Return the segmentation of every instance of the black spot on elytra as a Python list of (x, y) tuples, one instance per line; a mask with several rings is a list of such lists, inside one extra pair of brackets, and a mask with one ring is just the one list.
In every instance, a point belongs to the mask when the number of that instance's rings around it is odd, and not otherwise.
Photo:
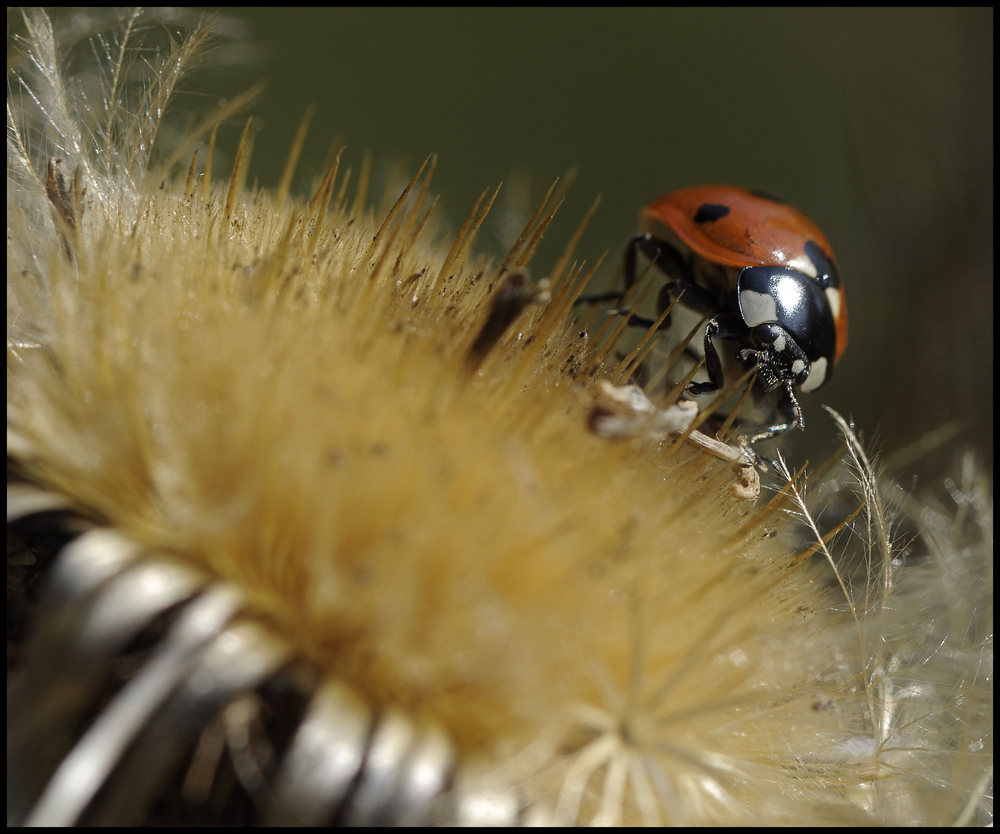
[(699, 207), (694, 218), (694, 222), (700, 224), (721, 219), (730, 213), (730, 207), (724, 205), (718, 204), (705, 203)]

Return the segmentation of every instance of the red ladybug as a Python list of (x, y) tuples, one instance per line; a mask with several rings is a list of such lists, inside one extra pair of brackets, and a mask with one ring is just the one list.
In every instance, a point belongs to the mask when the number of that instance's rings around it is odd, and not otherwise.
[[(636, 281), (636, 255), (641, 252), (668, 278), (657, 299), (660, 313), (683, 291), (679, 306), (712, 316), (705, 328), (704, 353), (709, 381), (690, 384), (688, 390), (693, 396), (722, 389), (728, 376), (756, 365), (759, 379), (783, 422), (769, 425), (748, 439), (751, 444), (805, 425), (795, 390), (813, 391), (827, 382), (847, 345), (847, 312), (843, 286), (830, 244), (818, 227), (793, 206), (769, 195), (732, 186), (717, 185), (686, 188), (664, 195), (640, 211), (641, 232), (629, 243), (625, 259), (626, 290)], [(720, 339), (731, 343), (721, 359), (716, 344)], [(776, 402), (769, 392), (778, 392)]]

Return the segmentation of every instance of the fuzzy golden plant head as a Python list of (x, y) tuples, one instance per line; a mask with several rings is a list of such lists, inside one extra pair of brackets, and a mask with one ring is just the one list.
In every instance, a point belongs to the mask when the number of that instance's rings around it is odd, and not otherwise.
[[(690, 424), (621, 387), (630, 358), (615, 358), (615, 320), (592, 336), (572, 319), (573, 302), (597, 266), (574, 262), (575, 235), (554, 265), (530, 263), (563, 192), (552, 189), (502, 262), (477, 255), (474, 239), (497, 194), (487, 190), (453, 239), (436, 231), (430, 185), (437, 158), (429, 157), (379, 214), (367, 207), (367, 174), (352, 179), (342, 152), (305, 197), (288, 197), (290, 172), (276, 192), (246, 188), (253, 134), (247, 121), (226, 180), (210, 177), (222, 112), (169, 149), (155, 144), (161, 112), (209, 29), (178, 37), (141, 100), (93, 119), (59, 73), (54, 31), (40, 12), (27, 17), (29, 69), (9, 85), (8, 150), (8, 462), (14, 474), (88, 522), (86, 536), (113, 534), (128, 556), (81, 601), (46, 596), (44, 617), (87, 611), (124, 574), (150, 564), (183, 571), (191, 591), (162, 615), (179, 629), (191, 606), (213, 606), (238, 656), (268, 658), (201, 718), (182, 752), (143, 734), (167, 719), (168, 691), (126, 732), (124, 703), (153, 678), (123, 644), (102, 719), (82, 727), (44, 767), (29, 761), (47, 724), (46, 691), (63, 661), (18, 645), (8, 713), (8, 797), (14, 769), (36, 775), (15, 785), (15, 822), (150, 821), (154, 802), (176, 781), (186, 801), (220, 792), (207, 737), (231, 752), (234, 790), (251, 795), (257, 820), (530, 821), (675, 824), (837, 823), (938, 824), (985, 820), (992, 753), (990, 506), (970, 467), (959, 519), (910, 504), (876, 476), (850, 426), (842, 424), (855, 476), (832, 473), (808, 483), (791, 472), (758, 502), (737, 457), (676, 439)], [(322, 695), (334, 729), (364, 711), (354, 769), (335, 805), (287, 817), (288, 797), (306, 795), (310, 775), (295, 757)], [(437, 783), (418, 817), (400, 783), (375, 781), (385, 738), (398, 739), (397, 764), (414, 759), (417, 737), (436, 740)], [(303, 681), (302, 724), (277, 730), (282, 715), (265, 693), (281, 675)], [(254, 748), (255, 783), (230, 728), (243, 708), (271, 743)], [(115, 42), (104, 84), (117, 85), (137, 30), (131, 18)], [(106, 781), (75, 789), (72, 767), (86, 751), (105, 763)], [(133, 774), (155, 759), (171, 762), (160, 783), (136, 787)], [(898, 541), (893, 512), (913, 525), (909, 552)], [(195, 675), (179, 672), (171, 685), (185, 690)]]

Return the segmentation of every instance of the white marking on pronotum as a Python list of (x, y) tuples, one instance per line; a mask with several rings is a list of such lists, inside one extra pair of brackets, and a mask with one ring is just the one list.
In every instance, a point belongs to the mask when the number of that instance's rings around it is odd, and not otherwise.
[(824, 291), (831, 311), (833, 315), (834, 321), (837, 321), (840, 315), (841, 299), (840, 291), (837, 288), (829, 287)]
[(778, 321), (776, 299), (770, 294), (757, 292), (750, 290), (743, 290), (740, 294), (740, 306), (743, 317), (748, 326), (753, 327), (765, 323)]

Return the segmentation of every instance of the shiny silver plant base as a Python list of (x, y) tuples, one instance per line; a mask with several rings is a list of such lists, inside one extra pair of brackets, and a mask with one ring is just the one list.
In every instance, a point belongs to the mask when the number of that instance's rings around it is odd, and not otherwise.
[[(59, 497), (26, 484), (8, 484), (8, 612), (7, 819), (9, 825), (255, 824), (292, 825), (511, 824), (528, 821), (526, 809), (513, 793), (465, 786), (454, 745), (440, 728), (393, 709), (377, 713), (344, 683), (324, 678), (245, 611), (240, 590), (161, 555), (151, 554), (114, 531), (91, 526), (74, 517)], [(31, 627), (22, 646), (11, 612), (30, 608)], [(38, 584), (38, 603), (27, 602)]]

